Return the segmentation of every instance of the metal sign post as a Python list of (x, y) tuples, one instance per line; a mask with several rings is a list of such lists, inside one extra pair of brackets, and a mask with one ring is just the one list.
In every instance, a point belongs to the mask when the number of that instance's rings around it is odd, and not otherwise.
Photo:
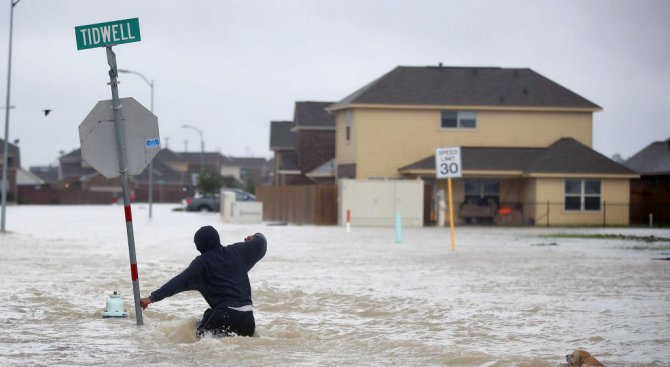
[(82, 158), (105, 177), (109, 178), (120, 177), (124, 209), (137, 325), (143, 325), (143, 316), (140, 304), (140, 290), (128, 182), (128, 175), (140, 174), (157, 153), (160, 148), (157, 117), (132, 98), (120, 99), (118, 91), (118, 71), (115, 54), (111, 47), (117, 44), (140, 41), (139, 22), (137, 18), (75, 27), (78, 50), (100, 47), (106, 47), (107, 62), (110, 68), (109, 72), (112, 101), (99, 101), (93, 109), (79, 126)]
[(435, 159), (436, 165), (436, 179), (447, 178), (448, 183), (449, 209), (449, 215), (451, 239), (451, 249), (453, 253), (455, 249), (454, 222), (453, 209), (452, 177), (462, 177), (461, 152), (460, 147), (448, 147), (446, 148), (440, 148), (436, 149)]
[(140, 293), (139, 280), (134, 239), (134, 235), (130, 202), (128, 190), (128, 170), (126, 160), (126, 151), (122, 121), (122, 116), (121, 112), (122, 106), (119, 99), (118, 90), (116, 55), (112, 50), (112, 46), (107, 46), (106, 49), (109, 66), (110, 85), (112, 93), (112, 105), (114, 120), (118, 161), (120, 172), (120, 176), (124, 206), (130, 263), (137, 325), (143, 325), (143, 316), (140, 304)]

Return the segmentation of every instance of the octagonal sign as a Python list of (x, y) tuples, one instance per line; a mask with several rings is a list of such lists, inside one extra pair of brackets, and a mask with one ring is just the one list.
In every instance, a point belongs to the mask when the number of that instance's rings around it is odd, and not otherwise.
[[(120, 176), (112, 103), (112, 100), (104, 100), (98, 102), (79, 126), (79, 132), (82, 158), (106, 178), (114, 178)], [(160, 148), (160, 142), (157, 117), (133, 98), (120, 98), (121, 107), (121, 119), (123, 130), (123, 142), (120, 143), (125, 146), (126, 162), (129, 175), (139, 175), (158, 152)]]

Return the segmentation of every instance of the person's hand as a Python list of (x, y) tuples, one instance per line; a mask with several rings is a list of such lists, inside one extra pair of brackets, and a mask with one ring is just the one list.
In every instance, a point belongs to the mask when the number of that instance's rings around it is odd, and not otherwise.
[(141, 306), (143, 310), (147, 308), (149, 304), (153, 303), (149, 297), (146, 298), (141, 298), (140, 301), (140, 306)]

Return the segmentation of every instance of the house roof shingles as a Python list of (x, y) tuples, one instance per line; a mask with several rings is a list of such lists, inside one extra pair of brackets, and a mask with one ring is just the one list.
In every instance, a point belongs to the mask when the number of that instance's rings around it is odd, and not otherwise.
[[(528, 174), (597, 174), (634, 175), (633, 171), (622, 165), (613, 161), (597, 152), (571, 138), (563, 138), (546, 148), (483, 147), (461, 147), (462, 169), (474, 171), (513, 171)], [(409, 172), (413, 170), (435, 170), (435, 159), (434, 155), (400, 168), (400, 172)]]
[(267, 160), (265, 158), (255, 157), (237, 157), (227, 156), (228, 164), (232, 166), (237, 166), (241, 168), (254, 169), (262, 169), (266, 167)]
[(307, 101), (303, 102), (296, 102), (294, 112), (294, 120), (296, 128), (310, 127), (329, 128), (335, 129), (335, 115), (327, 112), (326, 108), (332, 105), (334, 102), (314, 102)]
[(135, 180), (139, 182), (148, 183), (149, 179), (149, 168), (153, 166), (153, 179), (157, 182), (163, 181), (170, 184), (181, 183), (186, 182), (187, 178), (185, 172), (180, 172), (176, 171), (167, 164), (169, 162), (188, 162), (188, 160), (174, 152), (166, 148), (162, 148), (153, 159), (153, 165), (148, 165), (140, 175), (135, 176)]
[(504, 107), (575, 108), (598, 111), (601, 107), (528, 68), (468, 67), (445, 67), (441, 66), (413, 67), (399, 66), (330, 107), (331, 111), (352, 104), (413, 105), (483, 106)]
[(29, 168), (29, 172), (35, 175), (41, 179), (46, 183), (57, 183), (59, 179), (58, 174), (58, 166), (32, 166)]
[(81, 163), (86, 161), (82, 159), (81, 149), (75, 149), (69, 153), (59, 158), (60, 165), (62, 177), (60, 178), (77, 177), (81, 177), (93, 174), (97, 172), (95, 169), (87, 165), (84, 165)]
[(631, 169), (643, 175), (666, 175), (670, 174), (670, 139), (666, 139), (668, 140), (652, 143), (628, 159), (624, 164)]
[(229, 159), (220, 153), (216, 152), (175, 152), (175, 154), (190, 164), (195, 165), (199, 165), (202, 159), (204, 165), (208, 165), (219, 166), (219, 165), (229, 163)]
[(271, 121), (270, 142), (270, 150), (288, 150), (295, 149), (295, 144), (293, 134), (291, 131), (294, 125), (293, 121)]

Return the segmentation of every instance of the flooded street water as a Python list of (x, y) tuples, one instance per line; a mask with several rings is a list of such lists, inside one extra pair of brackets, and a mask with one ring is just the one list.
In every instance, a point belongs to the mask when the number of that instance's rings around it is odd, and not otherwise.
[[(136, 327), (123, 210), (122, 206), (8, 206), (7, 234), (0, 236), (0, 366), (18, 365), (313, 366), (369, 365), (446, 366), (563, 366), (565, 354), (579, 347), (587, 350), (608, 366), (670, 366), (670, 262), (657, 259), (670, 257), (670, 242), (641, 242), (633, 239), (591, 239), (542, 237), (553, 233), (606, 233), (645, 236), (670, 237), (669, 229), (591, 229), (456, 227), (456, 252), (450, 252), (449, 228), (405, 229), (403, 243), (395, 243), (394, 228), (353, 228), (350, 234), (342, 227), (235, 225), (221, 223), (217, 213), (190, 213), (170, 211), (175, 205), (154, 205), (154, 218), (149, 221), (145, 203), (133, 206), (140, 288), (145, 296), (186, 267), (197, 253), (191, 237), (201, 225), (213, 225), (220, 233), (223, 244), (241, 241), (246, 235), (261, 231), (268, 238), (268, 254), (250, 271), (258, 337), (195, 340), (195, 324), (207, 305), (197, 292), (185, 292), (150, 306), (144, 313), (144, 326)], [(132, 317), (128, 319), (101, 319), (107, 295), (119, 290)]]

